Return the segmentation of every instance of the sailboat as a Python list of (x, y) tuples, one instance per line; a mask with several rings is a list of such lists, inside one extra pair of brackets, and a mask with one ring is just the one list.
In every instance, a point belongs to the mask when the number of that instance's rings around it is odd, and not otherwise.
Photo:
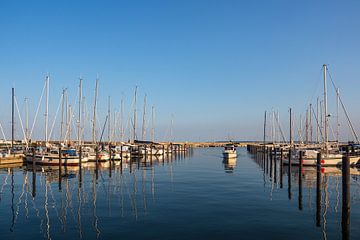
[[(298, 149), (293, 153), (291, 157), (291, 161), (293, 165), (299, 165), (300, 151), (303, 153), (302, 158), (302, 164), (309, 166), (317, 166), (317, 155), (320, 151), (321, 155), (321, 166), (337, 166), (342, 164), (342, 159), (343, 155), (339, 151), (338, 147), (334, 147), (329, 144), (328, 137), (328, 118), (331, 116), (328, 114), (327, 103), (327, 84), (326, 77), (327, 67), (325, 63), (323, 66), (324, 100), (324, 141), (323, 145), (321, 149)], [(358, 163), (360, 159), (360, 156), (350, 156), (350, 165), (354, 165)], [(284, 159), (284, 164), (288, 164), (288, 158)]]
[[(45, 107), (45, 146), (36, 148), (33, 148), (25, 154), (25, 158), (26, 162), (33, 163), (40, 165), (59, 165), (61, 159), (61, 164), (69, 166), (73, 165), (78, 165), (80, 161), (84, 163), (88, 161), (88, 155), (86, 152), (82, 152), (81, 156), (75, 148), (69, 146), (69, 147), (61, 149), (62, 145), (56, 146), (49, 144), (48, 125), (48, 114), (49, 106), (48, 102), (49, 96), (49, 76), (46, 76), (45, 81), (45, 88), (46, 92)], [(81, 117), (82, 83), (82, 79), (80, 79), (79, 88), (79, 108), (78, 131), (78, 145), (81, 146), (81, 128)], [(62, 101), (64, 101), (64, 92), (63, 90)]]

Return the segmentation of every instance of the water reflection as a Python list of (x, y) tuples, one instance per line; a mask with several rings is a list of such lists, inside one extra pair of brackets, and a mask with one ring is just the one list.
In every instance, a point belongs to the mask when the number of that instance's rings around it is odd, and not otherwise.
[(226, 173), (233, 173), (236, 166), (237, 160), (237, 158), (225, 158), (223, 159), (224, 169)]
[[(156, 202), (156, 167), (169, 166), (170, 176), (174, 170), (171, 166), (177, 162), (186, 160), (191, 152), (182, 154), (178, 156), (166, 156), (132, 159), (122, 161), (113, 161), (98, 163), (83, 163), (81, 167), (66, 166), (62, 167), (54, 166), (49, 167), (32, 165), (28, 165), (11, 168), (0, 169), (1, 182), (0, 189), (0, 208), (4, 203), (3, 195), (10, 207), (10, 220), (9, 231), (20, 235), (25, 223), (37, 224), (40, 234), (46, 239), (57, 238), (60, 233), (71, 233), (74, 239), (74, 230), (78, 239), (89, 238), (100, 238), (102, 234), (103, 222), (108, 223), (108, 219), (119, 214), (122, 218), (131, 216), (136, 220), (148, 214), (149, 202)], [(10, 190), (10, 194), (3, 192), (8, 186)], [(90, 225), (93, 231), (87, 230)], [(21, 217), (21, 225), (17, 220)]]
[[(276, 180), (279, 176), (280, 180), (280, 190), (283, 185), (282, 180), (284, 175), (287, 175), (288, 179), (287, 187), (287, 193), (289, 201), (292, 201), (292, 188), (294, 183), (297, 182), (297, 196), (298, 210), (303, 211), (304, 207), (303, 190), (304, 188), (308, 189), (308, 208), (312, 210), (312, 203), (316, 201), (315, 220), (314, 226), (315, 225), (321, 229), (322, 235), (322, 239), (328, 239), (328, 227), (329, 215), (337, 214), (338, 218), (337, 223), (341, 222), (341, 229), (342, 239), (350, 239), (350, 184), (345, 184), (342, 178), (342, 169), (338, 167), (323, 167), (318, 169), (315, 167), (307, 167), (292, 166), (288, 165), (284, 168), (280, 159), (272, 158), (270, 154), (266, 156), (261, 152), (251, 156), (253, 160), (267, 177), (264, 181), (264, 186), (269, 187), (270, 192), (273, 193), (273, 186), (277, 187)], [(349, 168), (350, 173), (349, 175), (353, 181), (357, 183), (354, 187), (359, 187), (359, 182), (360, 170), (357, 168)], [(339, 215), (340, 194), (343, 196), (342, 201), (342, 208), (341, 215)], [(314, 199), (312, 198), (312, 189), (315, 189), (316, 194)], [(344, 183), (341, 185), (341, 180)], [(341, 188), (343, 192), (341, 194)]]

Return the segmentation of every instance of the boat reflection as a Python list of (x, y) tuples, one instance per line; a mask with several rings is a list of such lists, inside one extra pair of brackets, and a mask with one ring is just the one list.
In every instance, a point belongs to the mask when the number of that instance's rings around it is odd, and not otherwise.
[[(83, 163), (79, 166), (42, 166), (30, 164), (13, 168), (0, 168), (0, 173), (4, 176), (0, 185), (0, 203), (2, 202), (3, 189), (10, 186), (10, 210), (11, 214), (9, 228), (11, 232), (20, 231), (20, 226), (16, 226), (20, 218), (26, 216), (20, 222), (29, 221), (39, 225), (39, 232), (45, 239), (54, 239), (61, 231), (62, 235), (76, 230), (77, 234), (71, 233), (72, 237), (77, 235), (77, 238), (101, 238), (105, 227), (103, 221), (112, 216), (119, 214), (122, 218), (127, 217), (136, 221), (143, 216), (149, 214), (149, 208), (157, 201), (156, 190), (156, 167), (168, 166), (170, 177), (169, 181), (172, 181), (173, 170), (172, 165), (176, 162), (185, 160), (189, 153), (180, 152), (178, 157), (173, 155), (151, 156), (147, 158), (129, 159), (122, 161), (93, 162)], [(88, 231), (87, 226), (91, 226), (93, 231)]]
[[(268, 178), (264, 178), (264, 185), (265, 189), (270, 183), (270, 191), (272, 195), (274, 185), (275, 188), (279, 187), (276, 181), (277, 178), (280, 178), (280, 190), (282, 187), (282, 182), (283, 176), (287, 175), (288, 181), (288, 190), (287, 194), (290, 201), (292, 200), (293, 188), (297, 186), (298, 204), (298, 208), (301, 212), (304, 207), (304, 187), (308, 194), (308, 208), (312, 210), (312, 203), (316, 202), (315, 221), (315, 225), (321, 229), (323, 239), (328, 239), (328, 234), (327, 227), (328, 221), (327, 219), (329, 214), (338, 213), (341, 202), (341, 191), (342, 187), (341, 183), (342, 179), (342, 169), (339, 167), (320, 167), (318, 172), (316, 167), (310, 166), (305, 166), (301, 167), (297, 166), (286, 167), (282, 166), (280, 160), (264, 157), (262, 153), (250, 156), (253, 160)], [(349, 199), (343, 198), (342, 201), (342, 208), (341, 221), (342, 235), (343, 239), (349, 239), (350, 233), (350, 204)], [(353, 181), (359, 181), (360, 169), (352, 167), (350, 170), (350, 175)], [(333, 195), (335, 195), (335, 201), (331, 202)]]
[(223, 159), (224, 169), (226, 173), (233, 173), (235, 169), (237, 161), (237, 159), (235, 158), (225, 158)]

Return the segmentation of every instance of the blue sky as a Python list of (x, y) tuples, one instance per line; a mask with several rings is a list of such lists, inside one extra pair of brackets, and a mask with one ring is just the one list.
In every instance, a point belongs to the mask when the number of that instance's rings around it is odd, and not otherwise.
[[(51, 73), (50, 118), (54, 116), (62, 88), (69, 88), (74, 99), (76, 93), (79, 76), (84, 77), (84, 94), (90, 106), (92, 102), (96, 75), (100, 76), (99, 106), (98, 111), (104, 120), (107, 104), (107, 96), (112, 95), (114, 108), (119, 109), (120, 99), (124, 94), (128, 113), (135, 86), (139, 86), (139, 110), (144, 94), (148, 96), (149, 109), (153, 104), (156, 108), (156, 134), (159, 140), (167, 138), (172, 114), (174, 123), (174, 137), (179, 140), (214, 140), (230, 138), (237, 139), (261, 139), (264, 110), (279, 110), (286, 133), (288, 108), (292, 107), (297, 115), (304, 114), (306, 106), (321, 94), (321, 68), (324, 63), (329, 64), (329, 70), (339, 87), (355, 126), (359, 130), (360, 123), (358, 87), (360, 83), (358, 75), (360, 42), (360, 1), (217, 1), (184, 1), (3, 1), (0, 8), (0, 102), (0, 120), (8, 135), (10, 124), (10, 99), (11, 87), (15, 85), (18, 102), (21, 106), (25, 96), (30, 98), (31, 113), (35, 112), (44, 82), (45, 73)], [(330, 93), (329, 108), (334, 111), (334, 97)], [(347, 139), (349, 132), (343, 123), (343, 138)], [(41, 135), (42, 124), (37, 124), (37, 134)], [(16, 133), (21, 136), (19, 122)]]

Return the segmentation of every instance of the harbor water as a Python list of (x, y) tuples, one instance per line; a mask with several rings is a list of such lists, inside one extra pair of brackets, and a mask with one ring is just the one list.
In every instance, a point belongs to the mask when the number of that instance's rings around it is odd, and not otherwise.
[(317, 196), (316, 168), (306, 168), (299, 174), (298, 168), (292, 166), (289, 180), (288, 167), (281, 169), (278, 161), (264, 167), (259, 156), (252, 155), (243, 148), (238, 148), (238, 156), (236, 161), (226, 161), (222, 160), (222, 148), (199, 148), (170, 157), (128, 161), (121, 164), (117, 162), (113, 165), (102, 163), (98, 168), (93, 164), (83, 164), (80, 174), (78, 167), (62, 168), (60, 178), (58, 168), (23, 166), (0, 169), (0, 230), (2, 239), (339, 239), (344, 238), (357, 239), (360, 235), (360, 172), (355, 168), (351, 168), (350, 223), (345, 233), (342, 227), (342, 187), (341, 170), (335, 167), (325, 169), (321, 177), (320, 202)]

